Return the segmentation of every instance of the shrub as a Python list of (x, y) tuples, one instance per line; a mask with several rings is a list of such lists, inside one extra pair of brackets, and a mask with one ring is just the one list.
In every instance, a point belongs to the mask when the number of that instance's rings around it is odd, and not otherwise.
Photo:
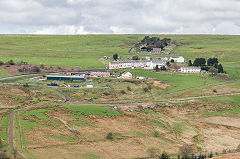
[(26, 83), (27, 84), (23, 84), (23, 87), (28, 87), (30, 86)]
[(41, 64), (40, 67), (42, 69), (46, 68), (45, 67), (44, 64)]
[(214, 91), (212, 92), (217, 93), (217, 90), (215, 89), (212, 90)]
[(160, 137), (160, 135), (158, 131), (154, 131), (154, 135), (153, 133), (154, 137)]
[(183, 158), (189, 158), (190, 156), (189, 155), (193, 153), (193, 150), (191, 146), (186, 144), (187, 145), (184, 145), (179, 148), (179, 152)]
[(148, 92), (150, 90), (146, 87), (144, 88), (143, 89), (144, 92)]
[(159, 157), (159, 159), (170, 159), (170, 156), (165, 152), (163, 152)]
[(131, 87), (128, 86), (127, 89), (129, 91), (133, 90), (131, 88)]
[(121, 94), (125, 94), (127, 93), (123, 90), (121, 90), (120, 92)]
[(111, 140), (113, 140), (113, 133), (111, 132), (107, 134), (109, 135), (106, 136), (106, 139)]
[(41, 71), (39, 67), (38, 66), (34, 66), (31, 71), (33, 72), (40, 73)]
[(16, 64), (12, 61), (14, 60), (10, 60), (5, 63), (8, 65), (14, 65)]
[(1, 66), (5, 63), (3, 61), (0, 61), (0, 66)]

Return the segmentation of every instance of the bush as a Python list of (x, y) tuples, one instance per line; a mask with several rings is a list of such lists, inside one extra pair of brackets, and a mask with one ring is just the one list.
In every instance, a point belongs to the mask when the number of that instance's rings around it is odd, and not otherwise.
[(154, 135), (153, 133), (154, 137), (160, 137), (160, 135), (158, 131), (154, 131)]
[(40, 73), (41, 71), (39, 67), (38, 66), (34, 66), (31, 71), (36, 73)]
[(0, 61), (0, 66), (1, 66), (5, 63), (3, 61)]
[(212, 92), (217, 93), (217, 90), (215, 89), (212, 90), (214, 91)]
[(106, 139), (111, 140), (113, 140), (113, 133), (111, 132), (107, 134), (109, 135), (106, 136)]
[(188, 158), (191, 156), (189, 155), (193, 153), (193, 150), (191, 146), (186, 144), (187, 145), (184, 145), (179, 148), (179, 152), (183, 158)]
[(30, 86), (26, 83), (27, 84), (23, 84), (23, 87), (28, 87)]
[(127, 93), (123, 90), (121, 90), (120, 92), (121, 94), (125, 94)]
[(159, 157), (159, 159), (170, 159), (170, 156), (165, 152), (163, 152)]
[(148, 87), (144, 88), (143, 89), (144, 92), (148, 92), (150, 90), (147, 88)]
[(45, 67), (44, 64), (41, 64), (40, 67), (42, 69), (46, 68)]
[(131, 87), (128, 86), (127, 89), (129, 91), (133, 90), (131, 88)]
[(10, 60), (5, 63), (8, 65), (14, 65), (16, 64), (12, 61), (14, 60)]

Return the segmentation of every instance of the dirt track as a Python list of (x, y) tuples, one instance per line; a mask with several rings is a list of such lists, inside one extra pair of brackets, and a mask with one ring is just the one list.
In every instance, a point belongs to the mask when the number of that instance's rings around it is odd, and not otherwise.
[(17, 157), (21, 159), (25, 159), (25, 157), (15, 149), (14, 144), (13, 137), (14, 131), (13, 133), (14, 120), (16, 113), (17, 112), (12, 112), (10, 116), (9, 129), (9, 145), (11, 150), (15, 153)]

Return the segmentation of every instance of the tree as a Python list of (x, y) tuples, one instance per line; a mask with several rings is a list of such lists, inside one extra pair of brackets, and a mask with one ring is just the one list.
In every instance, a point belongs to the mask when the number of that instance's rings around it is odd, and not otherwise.
[(168, 60), (166, 64), (168, 66), (170, 66), (170, 62)]
[(0, 66), (1, 66), (5, 63), (3, 61), (0, 61)]
[(189, 155), (193, 153), (193, 150), (191, 146), (186, 144), (187, 145), (184, 145), (179, 148), (179, 152), (182, 156), (183, 159), (187, 159), (191, 156)]
[(165, 69), (166, 71), (166, 67), (164, 66), (163, 65), (160, 69), (164, 71)]
[(208, 157), (211, 158), (213, 158), (213, 153), (211, 152)]
[(189, 60), (188, 65), (188, 66), (192, 66), (193, 65), (191, 60)]
[(114, 54), (113, 57), (114, 60), (117, 60), (118, 58), (118, 54)]
[(218, 59), (216, 58), (209, 58), (207, 61), (207, 65), (209, 66), (213, 66), (214, 64), (218, 64)]
[(159, 70), (159, 66), (157, 64), (154, 69), (154, 70), (158, 71)]
[(173, 63), (175, 62), (174, 59), (171, 59), (170, 62)]
[(221, 64), (219, 64), (217, 68), (218, 69), (218, 73), (223, 73), (224, 72), (223, 68)]
[(139, 60), (140, 58), (136, 55), (131, 58), (134, 60)]
[(205, 58), (196, 58), (194, 61), (193, 66), (205, 66), (206, 62)]

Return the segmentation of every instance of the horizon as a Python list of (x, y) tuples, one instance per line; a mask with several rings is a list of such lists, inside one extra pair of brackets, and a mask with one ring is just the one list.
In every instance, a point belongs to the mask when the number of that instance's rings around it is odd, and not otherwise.
[(160, 0), (127, 0), (123, 1), (119, 0), (114, 1), (106, 0), (54, 0), (50, 1), (44, 0), (39, 1), (33, 0), (23, 1), (25, 0), (9, 0), (0, 2), (0, 24), (0, 34), (35, 34), (39, 35), (43, 34), (50, 35), (74, 35), (97, 34), (175, 34), (180, 35), (191, 34), (196, 35), (200, 34), (221, 35), (239, 35), (240, 25), (239, 16), (240, 18), (240, 13), (238, 8), (240, 8), (240, 1), (232, 0), (210, 0), (212, 1), (204, 0), (197, 1), (185, 0), (170, 0), (166, 1)]

